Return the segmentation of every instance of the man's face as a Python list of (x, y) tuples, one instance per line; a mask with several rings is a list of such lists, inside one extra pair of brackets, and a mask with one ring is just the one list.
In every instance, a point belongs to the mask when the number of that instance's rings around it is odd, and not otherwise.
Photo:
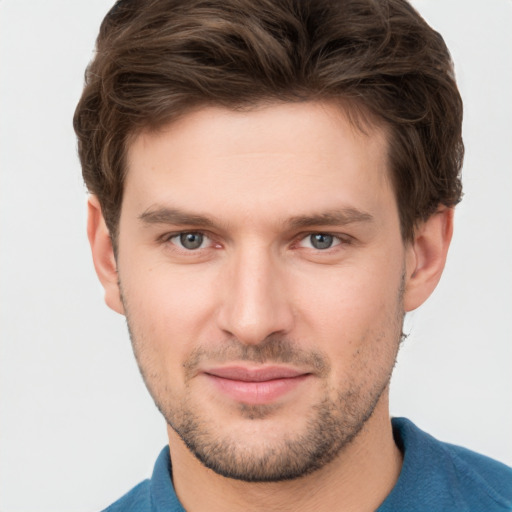
[(406, 249), (401, 239), (397, 207), (389, 176), (385, 136), (380, 130), (368, 128), (365, 134), (352, 126), (340, 109), (326, 103), (279, 104), (243, 113), (209, 107), (188, 115), (162, 130), (137, 136), (128, 149), (128, 170), (119, 227), (118, 268), (122, 297), (137, 360), (151, 394), (170, 426), (204, 464), (227, 477), (258, 481), (286, 479), (309, 473), (341, 454), (375, 411), (387, 401), (387, 388), (401, 336)]

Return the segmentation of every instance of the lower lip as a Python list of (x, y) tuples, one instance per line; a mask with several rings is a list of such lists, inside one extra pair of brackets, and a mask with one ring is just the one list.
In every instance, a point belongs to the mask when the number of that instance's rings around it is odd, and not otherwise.
[(252, 381), (244, 381), (228, 379), (209, 374), (206, 374), (212, 383), (224, 394), (236, 401), (252, 405), (259, 405), (271, 403), (294, 390), (304, 382), (310, 376), (307, 374), (295, 377), (276, 379), (258, 382)]

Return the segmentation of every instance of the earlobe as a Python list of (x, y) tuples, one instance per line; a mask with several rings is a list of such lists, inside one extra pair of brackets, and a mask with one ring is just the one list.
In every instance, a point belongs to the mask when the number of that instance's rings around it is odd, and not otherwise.
[(106, 225), (99, 202), (96, 196), (90, 195), (88, 202), (88, 213), (87, 232), (92, 254), (95, 269), (99, 279), (105, 291), (105, 303), (112, 309), (120, 314), (124, 314), (124, 310), (120, 294), (118, 278), (117, 266), (111, 239), (110, 234)]
[(415, 233), (414, 239), (407, 248), (406, 265), (406, 283), (404, 297), (404, 308), (406, 312), (411, 311), (422, 305), (432, 293), (440, 280), (445, 265), (448, 249), (451, 241), (453, 230), (453, 208), (442, 207), (418, 227)]

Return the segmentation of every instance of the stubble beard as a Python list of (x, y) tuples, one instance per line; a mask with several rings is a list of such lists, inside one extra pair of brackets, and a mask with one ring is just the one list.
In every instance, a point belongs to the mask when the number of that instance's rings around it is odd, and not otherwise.
[[(404, 314), (402, 304), (403, 287), (400, 288), (397, 316), (393, 320), (396, 331), (396, 342), (391, 363), (380, 369), (378, 378), (368, 375), (366, 379), (373, 379), (372, 386), (365, 385), (365, 378), (333, 395), (325, 386), (323, 399), (311, 407), (302, 431), (287, 432), (279, 442), (268, 442), (263, 438), (256, 449), (253, 443), (245, 443), (215, 429), (194, 402), (192, 395), (186, 395), (180, 400), (171, 397), (165, 385), (165, 378), (154, 371), (145, 351), (148, 341), (138, 333), (134, 334), (124, 299), (128, 328), (135, 356), (143, 379), (156, 405), (168, 424), (178, 435), (187, 447), (204, 466), (225, 477), (248, 482), (276, 482), (300, 478), (321, 468), (340, 456), (361, 431), (372, 415), (377, 405), (388, 388), (400, 343), (403, 338), (402, 330)], [(252, 363), (290, 363), (313, 366), (318, 376), (327, 375), (330, 370), (327, 358), (319, 352), (304, 352), (296, 347), (294, 343), (281, 337), (271, 336), (260, 345), (246, 346), (235, 340), (229, 340), (221, 350), (215, 352), (198, 349), (192, 353), (184, 365), (186, 372), (185, 388), (189, 390), (189, 382), (201, 360), (246, 361)], [(238, 412), (241, 417), (249, 421), (260, 421), (270, 418), (276, 412), (273, 405), (255, 405), (239, 404)]]
[[(372, 414), (388, 385), (389, 378), (381, 387), (374, 390), (366, 397), (357, 389), (338, 394), (337, 400), (331, 400), (326, 396), (322, 401), (311, 408), (308, 419), (300, 431), (286, 433), (280, 441), (269, 443), (262, 437), (260, 446), (255, 447), (253, 442), (248, 447), (239, 441), (212, 431), (208, 424), (197, 410), (182, 405), (178, 411), (165, 410), (157, 405), (171, 427), (180, 437), (189, 449), (204, 466), (225, 477), (248, 482), (276, 482), (303, 477), (325, 466), (340, 455), (344, 450), (360, 432)], [(271, 417), (274, 412), (270, 406), (239, 406), (239, 415), (250, 421), (261, 421)], [(269, 435), (274, 427), (269, 426)], [(360, 407), (364, 403), (364, 410)]]

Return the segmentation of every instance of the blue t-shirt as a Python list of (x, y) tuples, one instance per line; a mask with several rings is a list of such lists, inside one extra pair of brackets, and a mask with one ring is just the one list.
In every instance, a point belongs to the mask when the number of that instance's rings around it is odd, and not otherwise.
[[(402, 470), (394, 488), (376, 512), (495, 512), (512, 511), (512, 468), (486, 457), (461, 447), (441, 442), (417, 428), (413, 423), (404, 418), (394, 418), (392, 422), (395, 441), (404, 455)], [(142, 482), (103, 512), (185, 512), (175, 493), (171, 477), (172, 472), (168, 446), (161, 452), (155, 464), (151, 479)]]

